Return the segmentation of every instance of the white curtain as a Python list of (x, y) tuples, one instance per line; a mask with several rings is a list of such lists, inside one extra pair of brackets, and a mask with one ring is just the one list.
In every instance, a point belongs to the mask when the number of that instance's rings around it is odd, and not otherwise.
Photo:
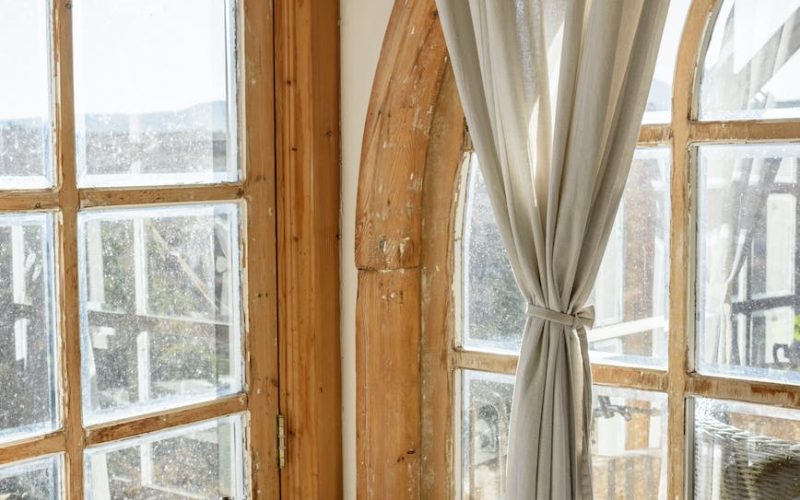
[(585, 306), (597, 273), (627, 177), (652, 76), (669, 0), (437, 0), (439, 13), (471, 135), (515, 278), (529, 304), (513, 399), (508, 458), (507, 499), (588, 499), (592, 497), (590, 456), (591, 380), (586, 334), (593, 321), (593, 308)]

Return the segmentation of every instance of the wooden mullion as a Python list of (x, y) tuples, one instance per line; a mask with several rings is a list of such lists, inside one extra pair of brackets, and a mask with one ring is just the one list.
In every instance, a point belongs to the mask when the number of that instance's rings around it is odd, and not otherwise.
[(76, 181), (73, 76), (71, 0), (54, 0), (55, 10), (55, 42), (57, 103), (56, 124), (57, 177), (59, 181), (59, 204), (61, 211), (59, 238), (59, 294), (61, 362), (62, 366), (63, 414), (65, 437), (67, 498), (72, 499), (83, 499), (83, 458), (84, 440), (82, 422), (81, 364), (79, 310), (77, 229), (77, 213), (79, 209), (79, 198)]
[(690, 186), (691, 174), (689, 148), (696, 76), (698, 69), (701, 46), (718, 0), (695, 0), (691, 6), (683, 32), (678, 52), (674, 76), (672, 111), (672, 158), (671, 203), (669, 311), (668, 364), (668, 473), (667, 498), (681, 500), (688, 494), (687, 467), (691, 465), (687, 459), (686, 385), (688, 373), (691, 367), (692, 337), (694, 326), (692, 302), (694, 295), (693, 278), (693, 250), (695, 231), (691, 210), (692, 191)]
[(655, 125), (647, 124), (641, 126), (637, 143), (637, 146), (648, 146), (669, 145), (672, 134), (671, 126), (669, 124), (661, 125)]
[(246, 395), (240, 394), (187, 407), (166, 411), (156, 414), (92, 426), (86, 429), (84, 434), (86, 446), (91, 446), (111, 441), (133, 437), (143, 434), (165, 430), (177, 426), (185, 425), (212, 419), (247, 410), (248, 406), (248, 400)]
[(38, 436), (12, 443), (3, 445), (0, 449), (0, 464), (2, 464), (35, 458), (44, 455), (62, 452), (65, 448), (65, 435), (62, 430), (41, 436)]
[(733, 400), (759, 404), (773, 405), (796, 409), (800, 409), (800, 386), (764, 381), (726, 377), (718, 375), (713, 376), (690, 373), (687, 378), (686, 390), (689, 395), (709, 398)]
[(53, 190), (45, 191), (0, 191), (0, 211), (26, 211), (58, 208), (59, 202), (59, 194)]
[(237, 184), (196, 185), (125, 188), (92, 188), (79, 190), (80, 208), (107, 206), (130, 205), (147, 205), (177, 203), (208, 202), (228, 201), (240, 199), (244, 193), (243, 185)]
[(244, 101), (239, 105), (245, 120), (240, 141), (245, 177), (243, 192), (245, 200), (246, 224), (243, 259), (246, 271), (246, 291), (241, 300), (246, 305), (245, 340), (245, 372), (250, 423), (248, 433), (252, 497), (272, 500), (280, 497), (277, 439), (277, 416), (279, 411), (277, 289), (277, 251), (274, 80), (274, 3), (260, 0), (242, 0), (243, 12), (239, 13), (239, 38), (244, 43), (239, 48), (239, 59), (244, 65), (244, 71), (239, 80), (239, 91)]
[(689, 121), (689, 142), (741, 142), (780, 141), (800, 141), (800, 120), (788, 120), (762, 121), (753, 120), (749, 121), (707, 122)]

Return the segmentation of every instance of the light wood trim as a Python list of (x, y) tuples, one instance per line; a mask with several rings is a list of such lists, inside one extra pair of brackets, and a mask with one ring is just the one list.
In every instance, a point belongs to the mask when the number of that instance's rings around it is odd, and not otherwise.
[(66, 488), (70, 499), (83, 498), (83, 449), (85, 445), (82, 423), (81, 367), (79, 307), (77, 214), (79, 207), (76, 172), (75, 149), (72, 37), (71, 0), (55, 0), (55, 49), (57, 80), (56, 146), (59, 193), (59, 205), (61, 212), (60, 228), (57, 246), (59, 255), (58, 276), (60, 323), (60, 346), (62, 369), (63, 407), (62, 415), (66, 441)]
[(221, 417), (229, 414), (247, 410), (248, 404), (246, 395), (237, 395), (209, 402), (167, 411), (158, 414), (132, 418), (107, 424), (88, 427), (85, 431), (85, 446), (91, 446), (111, 441), (133, 437), (143, 434), (160, 431), (173, 427)]
[(685, 389), (687, 373), (690, 367), (690, 353), (688, 345), (694, 325), (690, 305), (694, 294), (692, 273), (694, 232), (690, 210), (691, 206), (690, 168), (688, 147), (692, 112), (693, 94), (698, 68), (698, 57), (716, 0), (695, 0), (691, 5), (680, 43), (673, 82), (671, 212), (670, 247), (669, 319), (668, 354), (668, 474), (667, 498), (681, 500), (686, 497), (687, 489), (686, 478), (687, 454)]
[[(244, 194), (244, 188), (238, 184), (219, 184), (217, 185), (209, 185), (127, 188), (95, 188), (79, 190), (80, 204), (81, 208), (100, 207), (105, 206), (180, 203), (187, 203), (205, 201), (227, 201), (240, 199)], [(270, 149), (265, 143), (265, 149)], [(258, 124), (253, 125), (259, 129)], [(255, 120), (260, 122), (265, 120)]]
[[(246, 274), (242, 303), (247, 304), (245, 323), (245, 371), (248, 407), (250, 414), (248, 444), (250, 455), (251, 488), (254, 498), (276, 499), (280, 497), (277, 440), (277, 415), (279, 411), (278, 368), (277, 253), (276, 167), (274, 89), (274, 13), (272, 3), (259, 0), (244, 0), (239, 18), (239, 38), (243, 43), (239, 50), (239, 60), (244, 62), (243, 74), (239, 81), (239, 88), (243, 96), (242, 111), (245, 127), (240, 127), (240, 148), (245, 176), (243, 194), (246, 204), (246, 232), (243, 258)], [(242, 195), (242, 189), (231, 186), (217, 186), (219, 190), (236, 188), (236, 196)]]
[(418, 267), (420, 263), (420, 210), (422, 199), (422, 187), (432, 116), (431, 111), (436, 102), (446, 62), (446, 49), (434, 0), (420, 0), (412, 2), (395, 2), (383, 44), (379, 64), (373, 84), (363, 137), (356, 211), (355, 254), (356, 266), (360, 269), (393, 269)]
[(29, 192), (13, 191), (0, 192), (0, 211), (22, 211), (57, 208), (59, 200), (59, 192), (52, 190), (45, 191), (31, 191)]
[(30, 459), (35, 458), (39, 456), (61, 452), (65, 449), (66, 441), (64, 432), (60, 431), (43, 436), (39, 436), (31, 439), (5, 445), (0, 448), (0, 464)]
[(687, 394), (710, 398), (725, 399), (743, 401), (758, 404), (765, 404), (781, 406), (789, 408), (800, 409), (800, 390), (797, 386), (768, 382), (764, 382), (717, 376), (706, 376), (693, 373), (688, 375), (686, 388)]
[[(364, 133), (356, 210), (356, 238), (355, 259), (359, 274), (356, 320), (357, 496), (360, 500), (395, 498), (421, 499), (421, 436), (420, 285), (423, 183), (433, 114), (446, 64), (446, 47), (433, 0), (420, 0), (413, 2), (395, 2), (382, 48), (380, 60), (373, 84)], [(427, 477), (425, 481), (450, 481), (447, 477)]]
[(655, 146), (669, 144), (672, 137), (672, 133), (670, 125), (643, 125), (640, 130), (637, 144), (641, 146)]
[[(357, 376), (370, 383), (358, 385), (357, 410), (357, 450), (358, 470), (357, 499), (420, 499), (421, 384), (419, 355), (420, 337), (420, 269), (381, 270), (359, 270), (359, 296), (356, 315), (357, 341)], [(365, 334), (365, 329), (369, 329), (370, 335)]]
[(454, 493), (451, 481), (443, 479), (448, 477), (456, 462), (454, 454), (454, 418), (457, 413), (452, 396), (455, 390), (451, 352), (457, 322), (455, 316), (455, 301), (460, 299), (452, 289), (455, 266), (455, 238), (459, 232), (456, 228), (462, 180), (463, 155), (465, 136), (464, 116), (452, 69), (447, 67), (434, 111), (429, 151), (427, 157), (423, 181), (421, 249), (421, 288), (419, 292), (421, 304), (420, 348), (421, 378), (421, 498), (451, 499)]
[(339, 303), (339, 221), (340, 199), (339, 130), (339, 2), (334, 0), (310, 1), (278, 0), (275, 4), (276, 13), (275, 62), (278, 173), (279, 301), (281, 408), (286, 417), (286, 430), (288, 438), (287, 463), (281, 474), (281, 496), (288, 499), (339, 498), (343, 495)]
[(689, 122), (689, 142), (707, 141), (712, 142), (733, 142), (780, 141), (800, 141), (800, 120), (784, 121), (741, 121), (719, 122)]

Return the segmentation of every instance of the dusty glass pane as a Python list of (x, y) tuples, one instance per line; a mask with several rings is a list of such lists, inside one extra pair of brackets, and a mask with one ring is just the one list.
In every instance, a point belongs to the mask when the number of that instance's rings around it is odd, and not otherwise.
[(595, 326), (588, 336), (592, 362), (666, 367), (667, 354), (670, 205), (670, 151), (666, 148), (640, 148), (636, 150), (623, 196), (589, 303), (594, 304), (596, 316)]
[(238, 205), (234, 203), (169, 206), (157, 208), (82, 211), (79, 215), (83, 411), (85, 421), (94, 422), (129, 416), (214, 398), (239, 391), (242, 386), (242, 360)]
[(692, 0), (671, 0), (655, 67), (654, 75), (651, 85), (643, 118), (643, 124), (659, 124), (671, 122), (671, 108), (673, 80), (679, 44), (687, 14)]
[(703, 64), (700, 86), (699, 115), (701, 119), (709, 120), (790, 118), (800, 116), (800, 87), (797, 83), (800, 78), (800, 46), (797, 42), (797, 33), (800, 28), (800, 4), (795, 0), (773, 0), (766, 4), (761, 0), (726, 0), (721, 6)]
[(73, 0), (76, 149), (80, 186), (111, 186), (204, 183), (234, 181), (238, 178), (237, 158), (234, 24), (233, 1), (227, 0)]
[(515, 282), (497, 226), (486, 186), (477, 161), (477, 156), (473, 154), (471, 160), (464, 218), (463, 239), (461, 248), (463, 266), (462, 285), (463, 323), (462, 342), (468, 348), (484, 349), (517, 352), (519, 348), (525, 320), (525, 302)]
[(239, 499), (246, 498), (243, 447), (244, 440), (243, 419), (240, 414), (178, 428), (86, 449), (84, 460), (86, 498), (95, 500), (118, 499), (167, 499), (198, 498), (209, 499), (234, 498)]
[[(666, 365), (668, 285), (670, 153), (667, 148), (641, 148), (636, 151), (618, 214), (589, 304), (595, 304), (597, 319), (595, 328), (589, 335), (592, 359), (597, 362), (634, 364), (660, 367)], [(486, 188), (476, 160), (473, 155), (466, 203), (462, 246), (463, 250), (463, 345), (468, 348), (518, 352), (525, 320), (525, 303), (515, 283), (496, 224)]]
[[(666, 394), (601, 386), (594, 386), (592, 445), (592, 468), (595, 500), (626, 498), (666, 498), (667, 446), (667, 399)], [(502, 498), (505, 492), (505, 473), (507, 460), (508, 432), (514, 380), (512, 376), (465, 370), (460, 372), (462, 393), (461, 418), (459, 422), (460, 450), (457, 458), (460, 462), (461, 478), (457, 485), (462, 499), (478, 500)]]
[(0, 79), (0, 189), (18, 189), (45, 188), (51, 186), (53, 177), (52, 144), (52, 114), (53, 103), (51, 91), (50, 26), (49, 2), (45, 0), (0, 0), (0, 66), (3, 75)]
[(0, 213), (0, 441), (10, 441), (54, 430), (59, 424), (57, 405), (57, 391), (56, 344), (53, 255), (53, 221), (50, 213)]
[(702, 372), (772, 380), (785, 383), (800, 383), (800, 295), (797, 286), (800, 269), (800, 246), (798, 242), (800, 218), (800, 189), (799, 176), (800, 144), (756, 144), (750, 145), (711, 145), (698, 147), (698, 196), (697, 307), (698, 328), (697, 356), (698, 368)]
[(9, 500), (24, 499), (49, 500), (59, 500), (64, 498), (61, 475), (62, 461), (61, 455), (52, 455), (40, 459), (11, 463), (0, 467), (0, 498)]
[(800, 499), (800, 412), (782, 408), (702, 398), (694, 398), (694, 499), (713, 500), (745, 498), (783, 500)]

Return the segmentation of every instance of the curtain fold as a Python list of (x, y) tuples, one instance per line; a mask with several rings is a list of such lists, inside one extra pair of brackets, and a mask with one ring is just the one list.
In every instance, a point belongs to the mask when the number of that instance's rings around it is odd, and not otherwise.
[(584, 305), (593, 287), (627, 177), (652, 76), (669, 0), (436, 0), (442, 25), (471, 135), (515, 279), (529, 306), (518, 367), (512, 408), (507, 477), (507, 499), (588, 499), (592, 497), (590, 456), (591, 380), (586, 333), (593, 321), (593, 308)]

